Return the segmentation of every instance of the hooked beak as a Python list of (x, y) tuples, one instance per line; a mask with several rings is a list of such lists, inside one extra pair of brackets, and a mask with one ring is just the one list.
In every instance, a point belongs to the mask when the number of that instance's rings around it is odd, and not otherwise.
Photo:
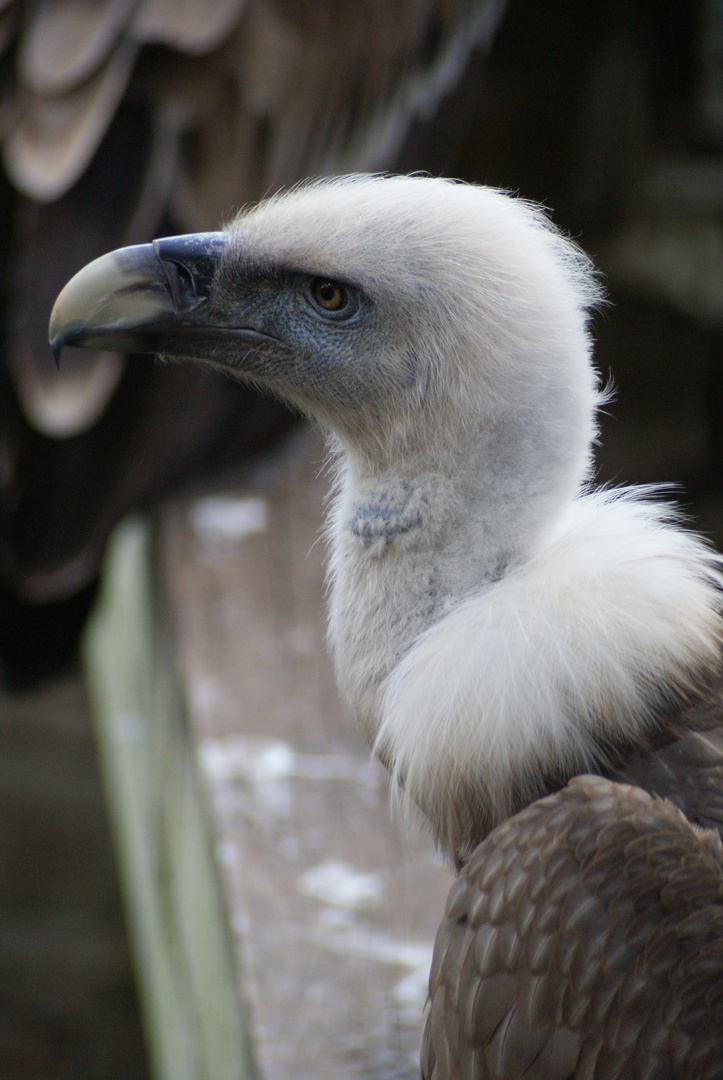
[(212, 232), (160, 239), (149, 244), (123, 248), (105, 255), (87, 265), (68, 282), (57, 298), (50, 317), (49, 336), (54, 358), (58, 363), (63, 346), (68, 345), (127, 353), (165, 353), (172, 356), (206, 359), (223, 343), (247, 348), (270, 342), (271, 338), (250, 326), (235, 326), (210, 309), (209, 295), (218, 263), (228, 240), (226, 233)]

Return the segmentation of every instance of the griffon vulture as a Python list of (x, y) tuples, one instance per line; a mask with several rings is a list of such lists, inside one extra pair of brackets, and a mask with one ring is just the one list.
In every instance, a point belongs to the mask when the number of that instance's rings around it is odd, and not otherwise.
[(329, 642), (342, 695), (394, 779), (402, 801), (419, 806), (459, 871), (436, 945), (422, 1058), (423, 1076), (439, 1080), (723, 1077), (723, 737), (720, 692), (721, 634), (721, 560), (649, 489), (597, 490), (589, 486), (596, 411), (603, 399), (590, 358), (587, 312), (599, 295), (587, 258), (530, 205), (493, 190), (428, 178), (353, 176), (304, 185), (243, 213), (222, 232), (171, 238), (110, 253), (83, 269), (59, 295), (50, 323), (56, 356), (65, 343), (186, 358), (277, 394), (315, 419), (327, 433), (337, 479), (329, 513)]

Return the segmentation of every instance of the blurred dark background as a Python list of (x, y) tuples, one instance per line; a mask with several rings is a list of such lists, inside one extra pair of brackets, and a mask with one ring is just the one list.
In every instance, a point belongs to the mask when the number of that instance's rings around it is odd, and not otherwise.
[(598, 477), (616, 482), (672, 481), (698, 526), (723, 545), (723, 362), (723, 4), (717, 0), (378, 0), (342, 5), (324, 0), (219, 0), (195, 6), (172, 0), (0, 0), (0, 297), (0, 1075), (6, 1080), (42, 1077), (140, 1080), (148, 1075), (110, 837), (77, 654), (78, 637), (92, 603), (105, 541), (118, 518), (265, 449), (295, 420), (281, 406), (205, 372), (101, 354), (66, 357), (57, 373), (47, 347), (47, 321), (55, 294), (78, 268), (110, 248), (174, 233), (214, 228), (239, 206), (304, 176), (355, 170), (423, 170), (503, 187), (542, 202), (595, 259), (605, 277), (610, 303), (594, 320), (598, 366), (617, 386), (616, 401), (603, 420)]

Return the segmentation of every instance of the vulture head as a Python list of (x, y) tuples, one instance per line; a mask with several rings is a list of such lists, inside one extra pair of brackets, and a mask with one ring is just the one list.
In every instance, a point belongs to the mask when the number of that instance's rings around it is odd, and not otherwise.
[(404, 795), (429, 815), (439, 843), (461, 862), (494, 825), (579, 772), (609, 768), (630, 752), (655, 743), (681, 705), (702, 697), (721, 664), (720, 575), (717, 557), (645, 491), (593, 491), (587, 488), (599, 395), (586, 317), (600, 294), (589, 261), (536, 207), (487, 188), (422, 177), (354, 176), (305, 184), (243, 212), (221, 232), (165, 239), (107, 254), (81, 271), (61, 292), (51, 317), (51, 342), (57, 355), (65, 343), (109, 350), (158, 353), (207, 365), (275, 393), (317, 421), (326, 432), (335, 466), (335, 493), (329, 513), (329, 639), (341, 692)]

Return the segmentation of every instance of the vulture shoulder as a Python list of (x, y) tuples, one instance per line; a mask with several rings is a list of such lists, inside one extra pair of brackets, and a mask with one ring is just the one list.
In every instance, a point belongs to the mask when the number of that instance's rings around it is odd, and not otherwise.
[(498, 826), (473, 854), (452, 889), (437, 939), (430, 981), (430, 1000), (422, 1048), (422, 1076), (427, 1080), (473, 1078), (477, 1080), (543, 1080), (568, 1077), (577, 1080), (654, 1080), (723, 1077), (723, 847), (717, 834), (697, 828), (675, 806), (636, 787), (584, 775)]

